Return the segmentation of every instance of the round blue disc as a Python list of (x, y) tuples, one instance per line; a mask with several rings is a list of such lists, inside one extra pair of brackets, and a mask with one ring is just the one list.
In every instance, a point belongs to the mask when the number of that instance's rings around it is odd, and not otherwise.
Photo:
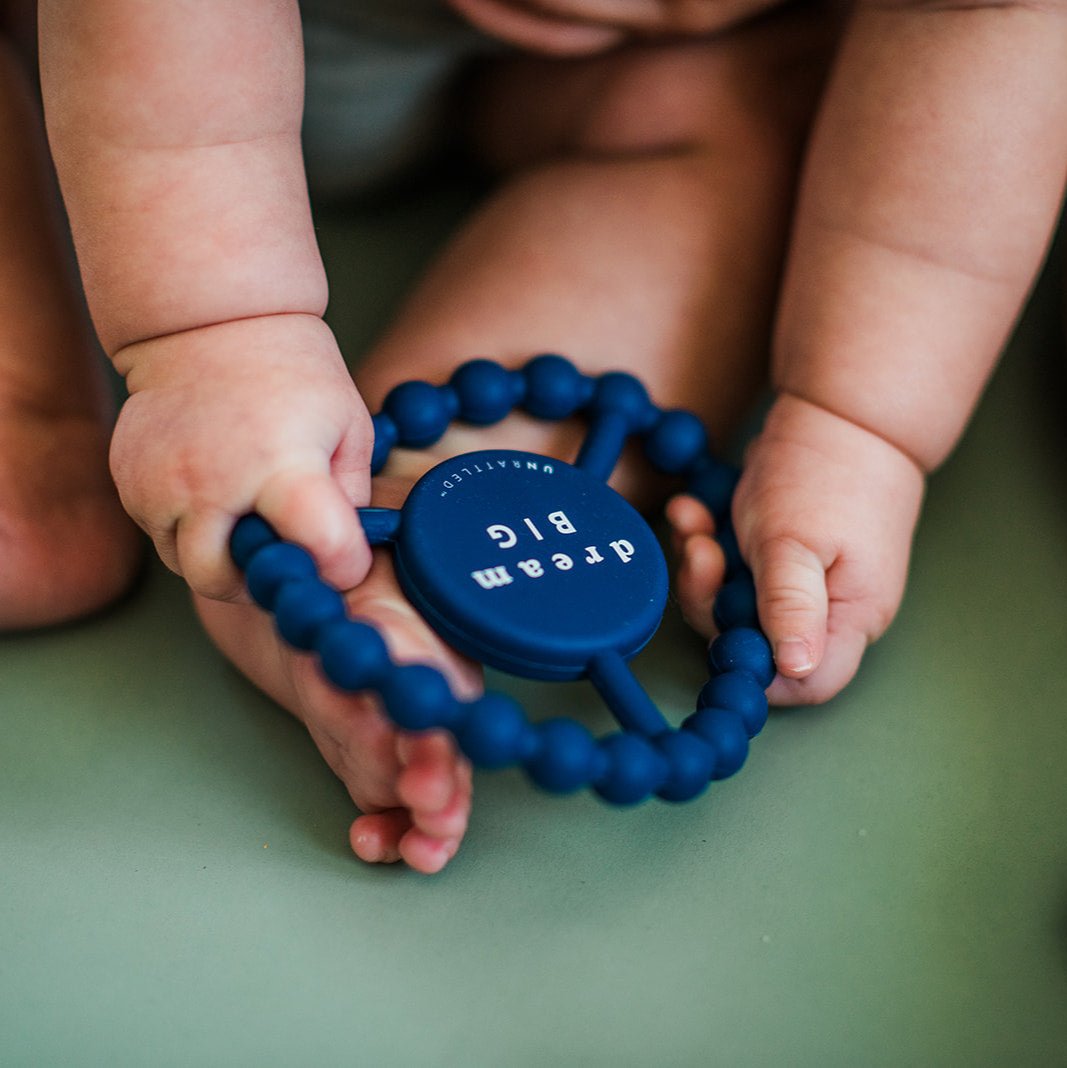
[(652, 530), (635, 509), (604, 482), (567, 463), (532, 453), (507, 450), (487, 450), (460, 455), (435, 467), (419, 480), (403, 507), (395, 557), (399, 579), (407, 596), (440, 635), (459, 650), (490, 666), (522, 677), (563, 680), (581, 677), (594, 656), (612, 651), (627, 659), (641, 649), (657, 630), (666, 604), (668, 581), (666, 562)]

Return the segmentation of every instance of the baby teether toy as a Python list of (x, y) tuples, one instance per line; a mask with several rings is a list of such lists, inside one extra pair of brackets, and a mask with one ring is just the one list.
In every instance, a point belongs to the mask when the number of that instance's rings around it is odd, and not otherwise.
[[(703, 425), (692, 412), (657, 409), (636, 377), (617, 372), (589, 378), (560, 356), (542, 354), (514, 372), (481, 358), (461, 365), (445, 386), (412, 380), (393, 389), (375, 420), (374, 474), (382, 470), (393, 447), (423, 448), (439, 440), (453, 419), (484, 426), (500, 421), (517, 408), (543, 420), (585, 416), (590, 426), (574, 464), (529, 452), (493, 448), (457, 456), (434, 467), (418, 481), (401, 509), (363, 508), (358, 511), (370, 543), (391, 548), (402, 590), (435, 630), (454, 647), (488, 666), (522, 677), (557, 681), (589, 678), (622, 729), (599, 740), (574, 719), (556, 718), (531, 724), (516, 700), (495, 691), (467, 703), (454, 697), (440, 672), (424, 664), (393, 664), (375, 627), (348, 617), (341, 594), (322, 581), (308, 552), (280, 540), (259, 516), (246, 516), (235, 526), (230, 549), (256, 603), (274, 614), (280, 635), (296, 648), (316, 652), (325, 675), (343, 691), (375, 691), (392, 721), (409, 730), (445, 728), (476, 767), (522, 766), (538, 785), (561, 794), (589, 786), (611, 804), (632, 804), (652, 796), (684, 802), (738, 769), (767, 717), (766, 688), (775, 674), (769, 645), (758, 628), (753, 585), (730, 527), (729, 505), (738, 474), (712, 457)], [(654, 635), (665, 608), (668, 586), (666, 562), (655, 536), (638, 512), (606, 483), (630, 437), (640, 438), (646, 458), (661, 472), (683, 477), (686, 489), (712, 510), (728, 571), (713, 608), (719, 633), (708, 650), (710, 679), (698, 696), (696, 712), (674, 730), (631, 672), (628, 662)]]

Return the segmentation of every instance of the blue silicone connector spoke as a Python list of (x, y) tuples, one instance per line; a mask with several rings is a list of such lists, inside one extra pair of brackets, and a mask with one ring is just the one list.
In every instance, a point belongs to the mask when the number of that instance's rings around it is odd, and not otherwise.
[(365, 507), (357, 510), (365, 534), (370, 545), (375, 546), (386, 544), (394, 541), (400, 529), (401, 521), (401, 511), (393, 508)]
[(590, 680), (624, 730), (639, 733), (648, 737), (655, 737), (671, 729), (669, 724), (637, 679), (624, 659), (616, 653), (605, 653), (594, 658), (589, 665), (588, 674)]
[(603, 481), (607, 481), (617, 464), (629, 435), (629, 423), (622, 413), (606, 412), (596, 417), (588, 431), (575, 461), (575, 466)]

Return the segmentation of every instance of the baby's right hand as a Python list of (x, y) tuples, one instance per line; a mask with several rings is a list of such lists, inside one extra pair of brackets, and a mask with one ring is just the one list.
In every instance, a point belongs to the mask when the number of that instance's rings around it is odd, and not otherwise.
[(242, 599), (242, 584), (228, 554), (228, 538), (238, 517), (253, 510), (263, 515), (283, 538), (300, 543), (315, 557), (324, 579), (345, 590), (361, 582), (370, 565), (370, 551), (354, 508), (368, 503), (373, 433), (369, 417), (326, 325), (313, 315), (272, 315), (220, 324), (139, 343), (116, 355), (116, 365), (126, 376), (130, 396), (120, 412), (111, 449), (111, 467), (124, 506), (135, 521), (151, 536), (164, 563), (183, 577), (196, 592), (221, 601)]
[(890, 443), (858, 425), (795, 396), (783, 395), (775, 402), (762, 431), (749, 450), (732, 512), (740, 546), (755, 576), (760, 622), (774, 649), (778, 674), (768, 694), (775, 704), (814, 704), (830, 699), (853, 678), (866, 647), (885, 631), (898, 609), (903, 594), (912, 537), (924, 490), (924, 474), (916, 463)]

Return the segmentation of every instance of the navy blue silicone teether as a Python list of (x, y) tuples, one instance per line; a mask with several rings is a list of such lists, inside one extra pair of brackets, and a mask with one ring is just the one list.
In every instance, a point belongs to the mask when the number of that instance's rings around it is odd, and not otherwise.
[[(369, 542), (392, 547), (403, 592), (447, 643), (486, 665), (518, 676), (556, 681), (589, 678), (622, 728), (597, 740), (577, 721), (560, 717), (532, 724), (514, 699), (492, 691), (469, 703), (454, 698), (443, 675), (425, 664), (394, 665), (374, 626), (348, 617), (342, 596), (319, 578), (313, 560), (302, 548), (281, 541), (260, 516), (245, 516), (234, 529), (230, 549), (255, 601), (275, 616), (279, 632), (292, 646), (317, 653), (324, 674), (343, 691), (375, 691), (393, 721), (406, 730), (448, 729), (474, 765), (487, 768), (522, 765), (538, 786), (563, 794), (589, 785), (607, 802), (630, 805), (651, 796), (684, 802), (739, 769), (767, 717), (766, 688), (775, 674), (769, 645), (758, 628), (754, 587), (731, 530), (729, 508), (738, 473), (712, 457), (703, 425), (692, 412), (657, 409), (638, 380), (620, 372), (588, 378), (562, 357), (543, 354), (515, 372), (480, 358), (463, 364), (444, 387), (416, 381), (395, 387), (375, 421), (374, 474), (382, 470), (393, 447), (422, 448), (437, 442), (454, 419), (481, 426), (500, 421), (516, 408), (543, 420), (585, 415), (590, 427), (574, 464), (527, 452), (495, 448), (464, 454), (435, 466), (418, 481), (401, 509), (359, 509)], [(626, 443), (636, 435), (655, 469), (683, 478), (686, 488), (713, 512), (728, 571), (713, 608), (719, 634), (708, 650), (709, 680), (697, 697), (696, 710), (678, 729), (671, 728), (626, 663), (653, 637), (662, 617), (668, 593), (667, 564), (647, 522), (606, 483)]]

